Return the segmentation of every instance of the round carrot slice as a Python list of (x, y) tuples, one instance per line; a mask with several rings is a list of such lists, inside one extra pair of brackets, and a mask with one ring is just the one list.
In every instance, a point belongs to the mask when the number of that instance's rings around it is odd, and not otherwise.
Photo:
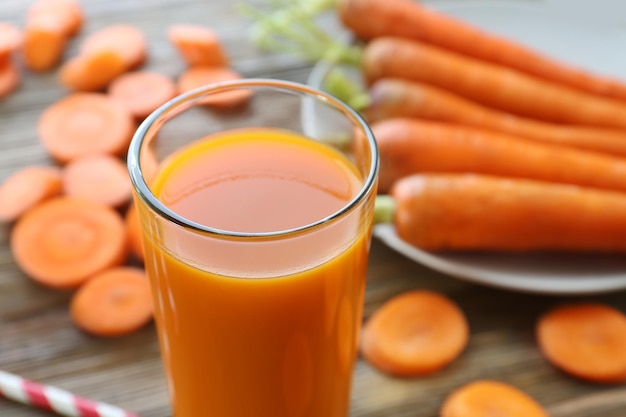
[(444, 401), (440, 413), (440, 417), (465, 417), (488, 416), (515, 417), (548, 417), (547, 412), (530, 396), (517, 388), (501, 382), (488, 380), (478, 380), (463, 386), (452, 392)]
[(224, 52), (220, 41), (214, 32), (209, 28), (204, 26), (189, 24), (177, 24), (169, 27), (167, 33), (168, 39), (177, 50), (187, 65), (192, 66), (228, 66), (228, 60)]
[(114, 80), (109, 87), (109, 95), (124, 105), (133, 116), (138, 119), (142, 119), (146, 117), (164, 103), (173, 98), (176, 94), (176, 86), (174, 81), (169, 77), (158, 73), (143, 71), (137, 71), (124, 74)]
[(143, 239), (140, 222), (139, 213), (137, 207), (133, 204), (128, 209), (125, 216), (125, 224), (131, 253), (142, 262), (145, 259), (144, 254)]
[(0, 64), (0, 99), (8, 95), (14, 91), (18, 87), (21, 78), (20, 73), (17, 67), (16, 67), (10, 60)]
[(102, 155), (90, 155), (75, 159), (67, 164), (63, 171), (63, 184), (65, 195), (72, 197), (85, 198), (112, 207), (119, 207), (129, 202), (132, 196), (132, 187), (126, 165), (120, 159), (103, 153)]
[(114, 79), (122, 74), (126, 71), (126, 64), (121, 56), (114, 51), (102, 50), (97, 50), (87, 54), (82, 54), (65, 61), (61, 66), (59, 73), (59, 79), (60, 83), (71, 90), (82, 91), (99, 91), (105, 89)]
[(537, 326), (537, 335), (539, 347), (546, 358), (558, 368), (576, 377), (594, 382), (611, 383), (626, 382), (626, 316), (620, 311), (605, 305), (593, 303), (585, 303), (559, 307), (542, 316), (539, 320)]
[(405, 376), (422, 375), (432, 373), (444, 367), (458, 357), (465, 347), (469, 338), (469, 326), (463, 313), (457, 305), (443, 295), (428, 291), (412, 291), (397, 296), (389, 300), (373, 314), (365, 324), (362, 332), (361, 349), (363, 357), (375, 367), (392, 375)]
[(122, 58), (126, 65), (127, 70), (135, 68), (141, 65), (145, 60), (147, 56), (147, 42), (145, 36), (137, 27), (127, 24), (116, 24), (104, 28), (88, 36), (82, 43), (78, 54), (89, 55), (96, 51), (101, 51), (105, 50), (114, 52)]
[(61, 170), (54, 167), (33, 166), (23, 168), (15, 172), (3, 181), (0, 187), (0, 221), (8, 222), (16, 220), (20, 216), (28, 210), (47, 199), (54, 197), (60, 194), (62, 190), (62, 179)]
[[(205, 66), (190, 67), (179, 76), (177, 88), (179, 93), (184, 93), (209, 84), (240, 79), (243, 77), (236, 72), (228, 68)], [(231, 108), (245, 104), (250, 98), (252, 94), (251, 90), (237, 89), (239, 90), (227, 91), (214, 94), (202, 100), (201, 103), (216, 108)]]
[(127, 256), (126, 235), (123, 220), (119, 214), (111, 208), (86, 200), (67, 197), (57, 197), (42, 203), (25, 213), (18, 221), (12, 231), (10, 243), (15, 260), (20, 268), (30, 277), (41, 284), (55, 288), (76, 288), (94, 274), (122, 263)]
[(71, 318), (76, 325), (83, 330), (94, 335), (108, 337), (125, 335), (141, 328), (151, 320), (153, 312), (149, 281), (142, 269), (133, 267), (117, 267), (102, 272), (89, 279), (74, 295), (71, 301), (70, 310)]
[(46, 109), (42, 114), (38, 123), (38, 130), (41, 142), (51, 155), (60, 162), (67, 162), (81, 156), (104, 153), (111, 154), (121, 154), (127, 150), (134, 131), (135, 125), (133, 118), (120, 104), (104, 94), (96, 93), (84, 93), (80, 92), (67, 96)]

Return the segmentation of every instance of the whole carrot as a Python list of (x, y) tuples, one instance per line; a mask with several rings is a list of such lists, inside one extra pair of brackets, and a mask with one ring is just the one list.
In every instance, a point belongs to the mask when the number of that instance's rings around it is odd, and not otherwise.
[(469, 56), (510, 67), (531, 75), (594, 94), (626, 100), (626, 82), (595, 74), (551, 58), (519, 43), (499, 35), (487, 32), (464, 22), (431, 9), (415, 0), (339, 0), (339, 14), (344, 25), (361, 38), (368, 40), (383, 36), (394, 36), (411, 38), (435, 45)]
[(516, 116), (486, 107), (439, 88), (425, 84), (401, 79), (379, 79), (369, 89), (368, 105), (365, 111), (370, 122), (374, 122), (391, 118), (417, 118), (465, 125), (513, 135), (544, 143), (552, 143), (579, 149), (599, 152), (619, 156), (626, 156), (626, 133), (618, 129), (565, 125), (540, 121)]
[(384, 196), (376, 202), (379, 218), (390, 219), (394, 222), (397, 233), (406, 242), (424, 250), (482, 250), (519, 252), (530, 251), (625, 252), (626, 248), (626, 194), (581, 187), (519, 179), (507, 179), (484, 175), (466, 174), (416, 174), (399, 180), (394, 186), (390, 196)]
[(402, 78), (431, 84), (488, 106), (519, 115), (553, 122), (619, 128), (626, 128), (626, 103), (620, 101), (607, 99), (584, 93), (550, 82), (538, 79), (508, 68), (471, 58), (417, 41), (392, 37), (383, 37), (372, 40), (364, 50), (363, 63), (363, 70), (366, 80), (370, 83), (382, 78)]
[(626, 192), (626, 159), (569, 148), (563, 146), (530, 141), (513, 136), (465, 126), (403, 118), (394, 118), (372, 124), (373, 132), (378, 142), (381, 162), (379, 182), (379, 192), (386, 192), (400, 178), (417, 173), (477, 173), (504, 177), (533, 179), (557, 183), (572, 184), (610, 190)]

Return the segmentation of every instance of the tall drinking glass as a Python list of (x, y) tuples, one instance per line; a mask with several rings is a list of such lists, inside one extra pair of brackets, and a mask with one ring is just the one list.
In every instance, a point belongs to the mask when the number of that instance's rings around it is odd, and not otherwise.
[[(360, 116), (339, 100), (303, 85), (275, 80), (252, 79), (206, 86), (171, 100), (147, 118), (139, 128), (129, 148), (128, 163), (142, 227), (146, 269), (151, 282), (160, 347), (175, 417), (345, 417), (348, 413), (351, 382), (361, 318), (378, 171), (378, 153), (372, 133)], [(244, 106), (217, 110), (212, 106), (230, 97), (248, 101)]]

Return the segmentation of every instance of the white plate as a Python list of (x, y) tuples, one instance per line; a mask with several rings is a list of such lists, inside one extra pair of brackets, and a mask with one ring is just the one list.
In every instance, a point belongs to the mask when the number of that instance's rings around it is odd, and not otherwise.
[[(444, 253), (432, 253), (417, 249), (398, 238), (392, 225), (375, 225), (374, 235), (395, 250), (413, 260), (438, 271), (466, 280), (486, 285), (512, 290), (547, 294), (570, 295), (600, 293), (626, 289), (626, 256), (563, 254)], [(585, 24), (579, 21), (550, 13), (540, 7), (532, 6), (518, 2), (472, 2), (465, 0), (461, 2), (443, 1), (437, 7), (450, 15), (490, 31), (516, 40), (561, 60), (598, 73), (626, 79), (626, 32), (616, 27)], [(321, 88), (325, 74), (331, 67), (322, 61), (313, 70), (309, 79), (309, 85)], [(309, 108), (302, 113), (307, 116), (312, 134), (317, 137), (323, 136), (323, 124), (314, 123), (315, 111)], [(359, 76), (353, 70), (351, 76)]]

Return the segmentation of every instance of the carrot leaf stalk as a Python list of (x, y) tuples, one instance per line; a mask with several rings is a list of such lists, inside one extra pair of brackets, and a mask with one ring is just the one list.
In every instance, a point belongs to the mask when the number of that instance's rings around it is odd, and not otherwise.
[(251, 39), (260, 48), (275, 52), (291, 54), (309, 62), (315, 62), (321, 60), (358, 66), (361, 62), (361, 48), (338, 41), (332, 36), (328, 34), (317, 25), (315, 18), (335, 3), (333, 0), (317, 0), (313, 1), (291, 0), (285, 4), (277, 1), (269, 12), (257, 10), (250, 6), (245, 4), (240, 5), (240, 11), (254, 22), (251, 28)]
[(339, 68), (332, 68), (327, 74), (324, 80), (324, 88), (325, 90), (341, 100), (357, 111), (362, 112), (370, 105), (370, 97), (366, 89), (360, 84), (351, 79)]
[(311, 15), (315, 15), (326, 11), (336, 9), (338, 6), (338, 0), (274, 0), (273, 2), (275, 9), (292, 6), (298, 7)]
[(389, 195), (377, 195), (375, 203), (374, 220), (374, 224), (388, 223), (392, 223), (394, 219), (396, 209), (396, 205), (395, 201), (393, 197)]

